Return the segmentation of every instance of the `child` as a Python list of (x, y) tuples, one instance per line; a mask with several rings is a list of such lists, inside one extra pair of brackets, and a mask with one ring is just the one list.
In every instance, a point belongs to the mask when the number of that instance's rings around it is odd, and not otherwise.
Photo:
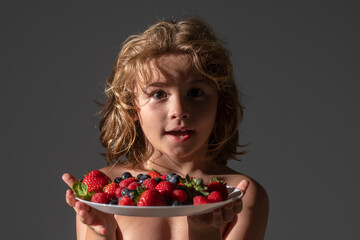
[[(154, 239), (158, 240), (181, 239), (237, 239), (250, 240), (264, 238), (268, 214), (268, 199), (265, 190), (255, 181), (249, 177), (235, 171), (226, 166), (228, 160), (237, 158), (238, 136), (237, 128), (242, 119), (243, 107), (240, 102), (234, 79), (228, 51), (222, 46), (211, 28), (201, 20), (191, 19), (182, 21), (158, 22), (143, 33), (131, 36), (126, 40), (113, 67), (112, 73), (107, 82), (106, 91), (107, 100), (102, 109), (103, 115), (100, 124), (100, 139), (106, 150), (106, 157), (109, 164), (101, 170), (113, 180), (127, 170), (134, 175), (155, 169), (164, 174), (175, 172), (182, 176), (188, 174), (197, 178), (203, 178), (206, 183), (215, 176), (221, 177), (229, 186), (235, 186), (246, 193), (244, 197), (210, 213), (197, 216), (160, 218), (111, 215), (100, 212), (76, 200), (72, 191), (68, 190), (66, 194), (66, 201), (77, 212), (76, 219), (77, 239)], [(77, 180), (69, 174), (64, 174), (63, 179), (70, 187)]]

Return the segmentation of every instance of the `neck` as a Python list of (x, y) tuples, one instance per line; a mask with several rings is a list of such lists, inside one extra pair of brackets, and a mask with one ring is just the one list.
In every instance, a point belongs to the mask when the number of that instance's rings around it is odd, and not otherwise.
[(188, 174), (191, 176), (197, 176), (199, 177), (204, 175), (215, 174), (215, 172), (219, 170), (219, 165), (215, 160), (207, 159), (203, 156), (193, 156), (185, 158), (172, 158), (168, 156), (163, 155), (159, 156), (154, 156), (154, 155), (144, 163), (143, 167), (148, 170), (155, 169), (161, 173), (166, 174), (172, 172), (174, 172), (182, 176)]

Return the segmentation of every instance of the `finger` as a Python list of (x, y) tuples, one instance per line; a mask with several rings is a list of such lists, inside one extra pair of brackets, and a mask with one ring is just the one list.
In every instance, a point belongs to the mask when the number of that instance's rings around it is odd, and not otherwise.
[(75, 205), (74, 209), (78, 215), (80, 219), (80, 221), (84, 223), (84, 224), (91, 225), (93, 222), (93, 218), (94, 212), (93, 214), (92, 209), (85, 204), (81, 202), (77, 201)]
[(99, 223), (103, 220), (103, 216), (101, 216), (101, 213), (99, 214), (98, 210), (88, 207), (90, 208), (79, 208), (78, 214), (80, 218), (81, 221), (85, 224), (92, 227), (97, 232), (102, 234), (103, 225)]
[(82, 223), (86, 225), (95, 232), (101, 235), (106, 235), (107, 231), (106, 227), (103, 224), (104, 218), (100, 216), (98, 210), (94, 209), (90, 207), (86, 208), (85, 206), (82, 206), (82, 202), (81, 204), (77, 204), (77, 212), (79, 219)]
[(212, 225), (216, 228), (218, 228), (222, 226), (224, 222), (222, 210), (221, 208), (214, 210), (212, 216), (213, 214), (213, 218)]
[(235, 214), (237, 214), (237, 212), (235, 210), (235, 204), (231, 203), (227, 204), (224, 208), (223, 206), (223, 212), (222, 210), (223, 216), (224, 223), (225, 222), (229, 222), (233, 220)]
[(66, 201), (69, 206), (74, 207), (75, 207), (75, 205), (76, 201), (75, 196), (72, 190), (70, 190), (70, 189), (66, 191)]
[(240, 199), (238, 199), (234, 201), (234, 208), (233, 206), (234, 211), (236, 214), (241, 212), (242, 208), (242, 200)]
[(92, 226), (92, 228), (93, 230), (101, 235), (105, 236), (107, 232), (105, 227), (101, 225), (96, 225)]
[(76, 178), (70, 174), (66, 173), (64, 174), (63, 174), (62, 178), (65, 183), (71, 188), (72, 188), (73, 184), (73, 183), (78, 182), (80, 182), (76, 179), (78, 178)]
[(238, 189), (244, 193), (245, 193), (249, 185), (249, 181), (247, 180), (243, 180), (237, 185), (237, 189)]
[(75, 206), (77, 209), (89, 212), (91, 208), (91, 207), (84, 203), (79, 201), (76, 201)]

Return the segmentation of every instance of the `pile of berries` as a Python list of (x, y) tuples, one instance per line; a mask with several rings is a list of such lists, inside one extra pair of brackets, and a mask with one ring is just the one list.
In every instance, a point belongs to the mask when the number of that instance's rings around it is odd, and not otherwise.
[(216, 177), (211, 180), (209, 184), (204, 184), (203, 179), (199, 178), (193, 178), (187, 175), (183, 178), (175, 173), (171, 173), (166, 175), (161, 175), (158, 171), (154, 170), (145, 174), (138, 174), (135, 178), (130, 172), (125, 172), (119, 177), (115, 178), (113, 183), (110, 178), (100, 171), (95, 170), (88, 173), (81, 182), (74, 183), (72, 188), (77, 197), (93, 202), (114, 205), (137, 206), (162, 206), (195, 205), (211, 203), (227, 200), (228, 196), (227, 185)]

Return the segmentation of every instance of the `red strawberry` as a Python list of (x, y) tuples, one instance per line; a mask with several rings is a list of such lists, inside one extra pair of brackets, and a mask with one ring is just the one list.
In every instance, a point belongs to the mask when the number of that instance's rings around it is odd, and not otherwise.
[(119, 184), (120, 187), (128, 187), (129, 184), (138, 180), (135, 179), (135, 177), (130, 177), (128, 178), (127, 178), (121, 181)]
[(123, 187), (117, 187), (115, 191), (115, 196), (117, 199), (121, 197), (122, 197), (121, 191), (125, 188)]
[(147, 178), (149, 179), (144, 180), (143, 185), (144, 185), (146, 189), (151, 189), (156, 187), (158, 183), (156, 182), (157, 181), (151, 178)]
[(133, 182), (131, 182), (128, 186), (127, 188), (130, 190), (132, 190), (136, 189), (136, 188), (141, 186), (141, 184), (139, 182), (135, 181)]
[(134, 201), (128, 196), (126, 195), (124, 196), (119, 200), (118, 205), (126, 206), (130, 206), (134, 205)]
[(166, 206), (166, 202), (163, 196), (155, 189), (150, 189), (146, 190), (141, 194), (139, 199), (137, 203), (137, 206)]
[(91, 198), (91, 202), (97, 203), (101, 203), (106, 204), (110, 201), (110, 198), (108, 194), (101, 192), (97, 192), (99, 193), (94, 193)]
[(162, 181), (166, 181), (166, 179), (167, 175), (161, 175), (160, 178)]
[(213, 191), (208, 195), (207, 199), (211, 202), (218, 202), (222, 201), (222, 198), (219, 192), (217, 191)]
[(161, 175), (158, 171), (154, 170), (153, 170), (147, 174), (153, 179), (157, 177), (161, 177)]
[(199, 205), (211, 203), (210, 200), (207, 199), (207, 197), (198, 195), (199, 196), (195, 196), (193, 199), (193, 205)]
[(111, 198), (115, 198), (116, 196), (115, 191), (116, 193), (116, 188), (119, 188), (119, 184), (112, 182), (114, 183), (111, 183), (106, 186), (105, 187), (103, 191), (103, 192), (107, 193), (110, 197)]
[(222, 198), (222, 200), (227, 200), (228, 196), (228, 191), (225, 183), (224, 183), (220, 181), (215, 177), (213, 182), (212, 182), (207, 186), (207, 190), (210, 194), (213, 191), (218, 191), (220, 194)]
[(170, 200), (171, 200), (172, 194), (172, 192), (176, 189), (174, 184), (171, 183), (167, 181), (163, 181), (159, 183), (158, 183), (155, 188), (157, 191), (165, 197), (165, 199)]
[(188, 197), (187, 193), (183, 190), (177, 189), (172, 192), (172, 198), (173, 200), (177, 200), (182, 204), (187, 201)]
[(88, 192), (99, 192), (103, 191), (103, 188), (111, 182), (111, 179), (103, 173), (101, 171), (95, 170), (90, 172), (84, 177), (84, 178), (82, 182), (88, 186)]

